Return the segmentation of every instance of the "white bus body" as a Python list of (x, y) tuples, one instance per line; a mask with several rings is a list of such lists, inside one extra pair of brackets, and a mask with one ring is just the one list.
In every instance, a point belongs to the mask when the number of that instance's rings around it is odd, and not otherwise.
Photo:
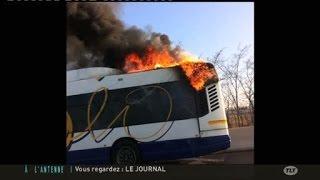
[[(219, 81), (207, 85), (201, 92), (197, 92), (183, 78), (180, 71), (175, 68), (160, 69), (136, 73), (124, 74), (117, 70), (106, 68), (88, 68), (67, 72), (67, 109), (69, 130), (67, 137), (68, 148), (67, 157), (68, 164), (98, 164), (110, 162), (114, 157), (115, 145), (120, 146), (118, 142), (130, 140), (136, 144), (136, 148), (139, 152), (139, 157), (143, 160), (161, 160), (194, 157), (211, 153), (229, 148), (230, 142), (227, 123)], [(101, 114), (90, 128), (90, 124), (101, 110)], [(89, 110), (90, 114), (88, 118), (88, 108), (91, 98), (93, 110)], [(106, 92), (108, 97), (105, 107), (101, 108), (106, 97)], [(124, 105), (131, 98), (129, 105)], [(148, 97), (139, 96), (146, 93)], [(144, 101), (150, 105), (144, 105)], [(126, 125), (122, 126), (124, 121)]]

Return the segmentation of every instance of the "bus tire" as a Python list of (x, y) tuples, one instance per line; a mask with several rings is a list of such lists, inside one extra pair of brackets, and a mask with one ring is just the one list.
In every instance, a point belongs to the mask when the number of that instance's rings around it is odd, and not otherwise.
[(136, 142), (132, 140), (121, 140), (115, 144), (112, 148), (111, 158), (112, 162), (112, 164), (121, 165), (132, 165), (139, 164), (141, 161), (141, 156), (140, 151)]

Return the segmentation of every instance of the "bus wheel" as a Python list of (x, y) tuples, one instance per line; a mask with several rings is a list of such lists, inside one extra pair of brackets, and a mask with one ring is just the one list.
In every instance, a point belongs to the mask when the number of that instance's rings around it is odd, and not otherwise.
[(112, 149), (112, 162), (113, 164), (122, 165), (134, 165), (139, 163), (141, 159), (141, 157), (139, 149), (136, 142), (127, 140), (123, 140), (118, 143), (116, 143)]

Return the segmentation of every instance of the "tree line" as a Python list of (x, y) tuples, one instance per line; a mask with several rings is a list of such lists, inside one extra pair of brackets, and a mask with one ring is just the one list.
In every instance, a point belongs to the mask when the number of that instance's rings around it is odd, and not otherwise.
[(226, 113), (229, 121), (229, 125), (239, 127), (249, 125), (253, 125), (254, 121), (254, 60), (253, 51), (250, 45), (244, 46), (238, 46), (237, 51), (231, 55), (233, 56), (226, 58), (224, 55), (224, 48), (216, 52), (213, 57), (206, 59), (210, 62), (213, 63), (220, 79), (221, 87), (225, 105), (226, 109)]

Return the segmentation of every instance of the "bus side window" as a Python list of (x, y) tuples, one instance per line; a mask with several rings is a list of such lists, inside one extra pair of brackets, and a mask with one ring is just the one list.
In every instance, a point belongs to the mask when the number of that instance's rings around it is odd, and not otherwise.
[(179, 120), (193, 118), (197, 117), (196, 112), (195, 98), (194, 93), (195, 93), (194, 89), (192, 89), (188, 83), (189, 82), (181, 81), (175, 81), (177, 82), (173, 82), (167, 83), (164, 87), (167, 89), (171, 95), (173, 103), (172, 118), (170, 119)]
[(197, 100), (198, 116), (199, 117), (201, 117), (209, 113), (207, 99), (207, 97), (205, 89), (202, 90), (198, 92), (197, 93), (197, 97), (196, 95)]
[(89, 99), (91, 95), (91, 93), (87, 93), (89, 94), (76, 95), (68, 97), (67, 98), (67, 110), (73, 122), (73, 128), (74, 132), (78, 132), (83, 131), (86, 129), (87, 125), (87, 108)]

